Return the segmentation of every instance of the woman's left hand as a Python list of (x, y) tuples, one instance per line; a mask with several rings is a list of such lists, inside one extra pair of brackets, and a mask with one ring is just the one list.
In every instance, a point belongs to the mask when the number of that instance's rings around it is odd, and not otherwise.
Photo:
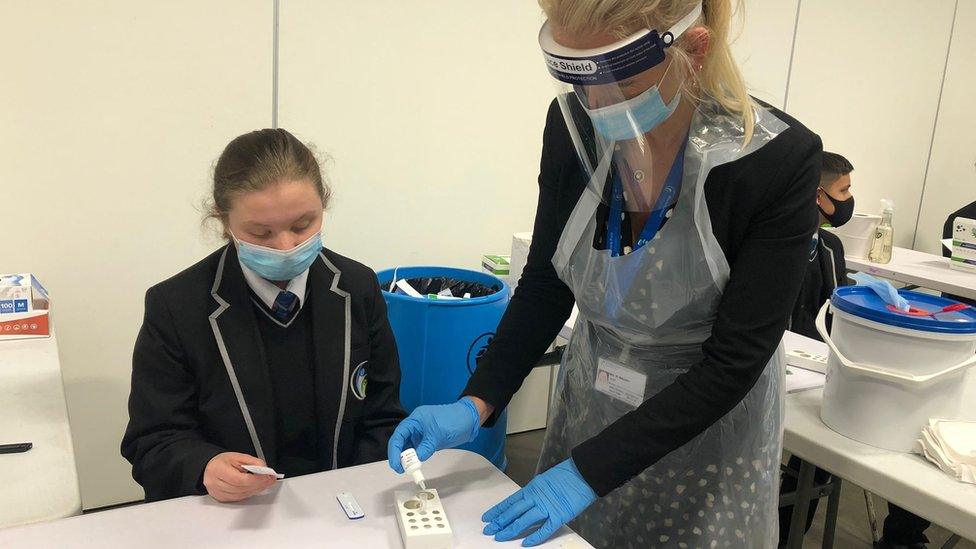
[(577, 516), (597, 499), (597, 495), (582, 477), (571, 458), (562, 462), (532, 479), (526, 486), (493, 507), (482, 516), (482, 521), (488, 523), (483, 530), (485, 535), (494, 535), (496, 541), (508, 541), (514, 539), (531, 526), (542, 523), (538, 529), (523, 540), (522, 546), (529, 547), (537, 545), (545, 541), (563, 525)]

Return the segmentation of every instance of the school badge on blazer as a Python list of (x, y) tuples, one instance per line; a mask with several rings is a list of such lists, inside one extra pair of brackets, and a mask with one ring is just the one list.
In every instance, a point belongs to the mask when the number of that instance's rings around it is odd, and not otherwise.
[(350, 379), (350, 386), (353, 394), (357, 399), (361, 400), (365, 399), (368, 380), (366, 370), (367, 361), (363, 361), (354, 369)]

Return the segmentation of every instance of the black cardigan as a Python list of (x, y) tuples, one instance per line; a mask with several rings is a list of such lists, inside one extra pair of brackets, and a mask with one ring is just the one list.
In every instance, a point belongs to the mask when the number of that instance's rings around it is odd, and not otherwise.
[[(819, 137), (785, 113), (772, 111), (790, 127), (755, 153), (712, 169), (703, 186), (714, 234), (730, 265), (731, 275), (720, 302), (711, 336), (703, 343), (703, 360), (634, 410), (573, 450), (573, 458), (582, 475), (597, 493), (603, 496), (695, 437), (738, 404), (756, 382), (781, 339), (800, 288), (818, 218), (815, 196), (820, 174), (822, 145)], [(500, 410), (506, 406), (530, 370), (552, 342), (572, 310), (574, 298), (568, 287), (558, 278), (551, 260), (561, 233), (586, 184), (567, 128), (555, 101), (549, 109), (543, 141), (538, 202), (531, 248), (520, 282), (495, 337), (464, 392), (482, 398)]]
[[(823, 340), (815, 328), (815, 319), (824, 303), (829, 300), (835, 288), (852, 284), (847, 276), (845, 256), (843, 245), (839, 237), (824, 229), (819, 229), (815, 248), (808, 262), (801, 289), (792, 314), (789, 329), (794, 332), (818, 340)], [(830, 317), (828, 317), (828, 329)]]
[[(276, 467), (274, 402), (270, 380), (249, 291), (233, 245), (228, 245), (191, 267), (146, 291), (144, 322), (135, 344), (128, 424), (121, 446), (123, 456), (132, 463), (134, 479), (144, 487), (148, 501), (206, 492), (201, 477), (208, 461), (218, 453), (229, 451), (258, 455), (234, 391), (227, 362), (233, 367), (267, 463)], [(388, 437), (405, 414), (399, 402), (400, 373), (396, 345), (375, 274), (367, 267), (325, 249), (310, 268), (307, 285), (311, 296), (309, 312), (315, 331), (313, 338), (314, 376), (320, 461), (330, 469), (385, 459)], [(369, 380), (365, 398), (359, 399), (350, 382), (361, 364)]]

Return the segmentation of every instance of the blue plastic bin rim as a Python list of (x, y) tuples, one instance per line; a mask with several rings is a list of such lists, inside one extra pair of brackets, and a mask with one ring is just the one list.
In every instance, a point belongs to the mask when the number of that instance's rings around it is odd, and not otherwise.
[[(846, 286), (835, 289), (830, 301), (833, 307), (850, 314), (887, 325), (929, 332), (949, 334), (976, 334), (976, 309), (971, 307), (947, 313), (939, 313), (936, 317), (928, 316), (916, 316), (890, 310), (885, 302), (870, 288), (863, 286)], [(954, 300), (907, 290), (898, 290), (899, 294), (906, 299), (911, 307), (927, 311), (938, 311), (945, 307), (958, 304)]]
[[(385, 297), (392, 300), (419, 303), (424, 303), (431, 306), (445, 306), (449, 307), (481, 305), (491, 303), (507, 298), (510, 292), (509, 286), (501, 279), (491, 274), (478, 271), (450, 267), (428, 266), (411, 266), (386, 269), (376, 273)], [(444, 277), (479, 283), (492, 287), (501, 286), (500, 290), (490, 295), (477, 298), (450, 300), (431, 299), (424, 297), (418, 298), (388, 291), (396, 271), (396, 279), (425, 278)]]

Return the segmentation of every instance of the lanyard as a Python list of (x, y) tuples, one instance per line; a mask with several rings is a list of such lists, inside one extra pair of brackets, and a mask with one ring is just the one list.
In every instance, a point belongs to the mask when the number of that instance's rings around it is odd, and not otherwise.
[[(634, 245), (633, 250), (639, 249), (655, 237), (662, 226), (664, 216), (680, 190), (682, 181), (684, 153), (687, 140), (685, 140), (675, 158), (666, 179), (665, 184), (643, 229)], [(607, 230), (607, 246), (614, 258), (623, 255), (621, 230), (624, 196), (618, 170), (614, 170), (610, 209)]]

